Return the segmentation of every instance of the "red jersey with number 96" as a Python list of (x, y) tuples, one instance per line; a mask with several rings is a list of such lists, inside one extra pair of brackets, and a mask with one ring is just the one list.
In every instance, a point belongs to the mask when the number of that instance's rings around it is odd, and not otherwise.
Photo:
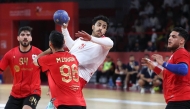
[(48, 79), (50, 90), (51, 92), (54, 105), (57, 107), (60, 105), (71, 105), (86, 106), (86, 104), (83, 96), (82, 89), (80, 86), (80, 82), (78, 72), (78, 62), (74, 55), (71, 54), (67, 52), (57, 52), (52, 54), (44, 56), (38, 59), (38, 63), (42, 68), (43, 71), (48, 71), (47, 76), (48, 74)]

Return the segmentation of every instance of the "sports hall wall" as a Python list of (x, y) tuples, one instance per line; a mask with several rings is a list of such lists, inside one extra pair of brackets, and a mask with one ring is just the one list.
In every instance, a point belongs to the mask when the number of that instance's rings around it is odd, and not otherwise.
[[(139, 62), (140, 63), (141, 63), (141, 59), (143, 58), (145, 54), (149, 54), (150, 56), (154, 53), (152, 52), (145, 53), (143, 52), (111, 52), (107, 55), (110, 56), (112, 58), (114, 63), (116, 63), (117, 59), (123, 60), (121, 61), (126, 64), (129, 62), (129, 57), (130, 55), (134, 55), (135, 56), (135, 60)], [(3, 74), (3, 82), (6, 83), (12, 83), (13, 78), (12, 77), (9, 70), (7, 69)], [(166, 56), (170, 56), (172, 54), (168, 52), (158, 52), (156, 53), (160, 54), (165, 58)]]
[[(1, 3), (0, 6), (0, 59), (7, 51), (16, 46), (18, 46), (18, 42), (17, 39), (19, 26), (17, 22), (16, 24), (15, 22), (28, 20), (31, 21), (39, 21), (39, 25), (43, 25), (41, 24), (40, 23), (40, 21), (50, 21), (54, 23), (53, 20), (53, 15), (55, 11), (62, 9), (67, 11), (71, 19), (69, 23), (68, 30), (70, 31), (70, 35), (74, 37), (74, 33), (78, 31), (78, 3), (74, 2), (45, 2), (41, 3), (40, 2), (36, 3)], [(10, 73), (9, 69), (8, 69), (4, 71), (3, 77), (4, 83), (12, 83), (12, 77)], [(61, 31), (60, 26), (58, 25), (53, 25), (55, 26), (54, 29), (57, 30)], [(44, 37), (39, 35), (40, 36), (35, 36), (35, 40), (41, 37)], [(34, 36), (33, 38), (33, 43), (34, 41)], [(33, 30), (35, 29), (34, 27)]]
[[(30, 21), (39, 20), (51, 20), (53, 23), (53, 14), (56, 10), (61, 9), (63, 9), (67, 11), (71, 19), (68, 29), (69, 29), (71, 36), (74, 36), (74, 33), (78, 31), (78, 23), (79, 25), (78, 18), (78, 4), (74, 2), (57, 2), (59, 3), (51, 2), (46, 2), (42, 3), (29, 3), (31, 4), (25, 3), (3, 4), (0, 4), (0, 58), (9, 50), (14, 47), (18, 45), (18, 41), (16, 40), (18, 29), (18, 24), (14, 23), (15, 21), (26, 20), (32, 20)], [(113, 60), (115, 63), (117, 59), (123, 60), (122, 61), (127, 64), (130, 55), (134, 55), (136, 58), (136, 60), (140, 62), (141, 58), (144, 57), (145, 52), (112, 52), (108, 54)], [(3, 75), (3, 79), (4, 83), (12, 83), (12, 77), (8, 68), (4, 73)], [(164, 57), (170, 55), (170, 53), (166, 53), (165, 52), (161, 53)], [(60, 31), (60, 26), (56, 25), (55, 24), (55, 29)], [(147, 53), (151, 55), (153, 53)], [(43, 36), (38, 36), (41, 37)]]
[[(68, 29), (69, 29), (71, 36), (74, 36), (74, 33), (78, 31), (78, 3), (74, 2), (56, 2), (58, 3), (52, 2), (45, 2), (43, 3), (14, 3), (10, 4), (3, 3), (5, 4), (0, 4), (0, 56), (1, 58), (4, 54), (5, 53), (13, 47), (17, 46), (18, 44), (18, 42), (16, 38), (17, 37), (18, 27), (19, 26), (14, 23), (16, 21), (28, 20), (32, 21), (39, 20), (43, 21), (48, 20), (53, 22), (53, 15), (56, 10), (62, 9), (67, 11), (69, 15), (72, 20), (69, 23)], [(60, 27), (59, 25), (55, 25), (55, 29), (60, 31)], [(43, 36), (39, 36), (37, 37), (41, 37)], [(41, 23), (37, 24), (40, 25), (40, 24)], [(35, 29), (34, 27), (33, 30)]]

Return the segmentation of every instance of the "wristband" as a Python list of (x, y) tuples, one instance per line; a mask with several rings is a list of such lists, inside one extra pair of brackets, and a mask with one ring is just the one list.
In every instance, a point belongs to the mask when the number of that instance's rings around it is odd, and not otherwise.
[(161, 73), (162, 69), (161, 70), (158, 66), (154, 66), (156, 67), (152, 70), (158, 75)]

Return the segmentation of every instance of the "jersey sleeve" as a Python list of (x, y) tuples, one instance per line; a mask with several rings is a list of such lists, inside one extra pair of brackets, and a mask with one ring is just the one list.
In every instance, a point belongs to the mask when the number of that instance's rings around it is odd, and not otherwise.
[(95, 43), (100, 44), (102, 46), (106, 49), (111, 49), (113, 46), (113, 42), (110, 38), (106, 37), (98, 38), (92, 36), (92, 37), (91, 41)]
[(48, 66), (48, 56), (43, 56), (39, 58), (38, 59), (37, 61), (43, 72), (47, 71), (49, 69)]
[(10, 51), (6, 53), (3, 57), (0, 62), (0, 68), (3, 72), (5, 70), (10, 63), (10, 59), (15, 57), (11, 57), (11, 51)]
[(190, 58), (189, 53), (184, 50), (178, 50), (174, 56), (173, 59), (174, 57), (174, 62), (175, 64), (182, 63), (187, 63), (185, 64), (189, 65), (189, 60)]
[(67, 29), (61, 28), (63, 36), (64, 36), (65, 43), (66, 47), (70, 50), (74, 44), (75, 42), (71, 37)]
[(42, 50), (38, 49), (37, 48), (38, 52), (37, 50), (38, 54), (42, 53)]

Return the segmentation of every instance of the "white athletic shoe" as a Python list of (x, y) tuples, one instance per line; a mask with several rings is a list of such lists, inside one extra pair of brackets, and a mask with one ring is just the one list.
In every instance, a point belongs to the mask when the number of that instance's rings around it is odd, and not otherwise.
[(140, 93), (143, 94), (145, 93), (145, 88), (141, 88)]
[(47, 106), (46, 109), (55, 109), (55, 107), (51, 101), (50, 101)]
[(152, 94), (156, 93), (155, 92), (154, 88), (152, 88), (150, 89), (151, 93)]

